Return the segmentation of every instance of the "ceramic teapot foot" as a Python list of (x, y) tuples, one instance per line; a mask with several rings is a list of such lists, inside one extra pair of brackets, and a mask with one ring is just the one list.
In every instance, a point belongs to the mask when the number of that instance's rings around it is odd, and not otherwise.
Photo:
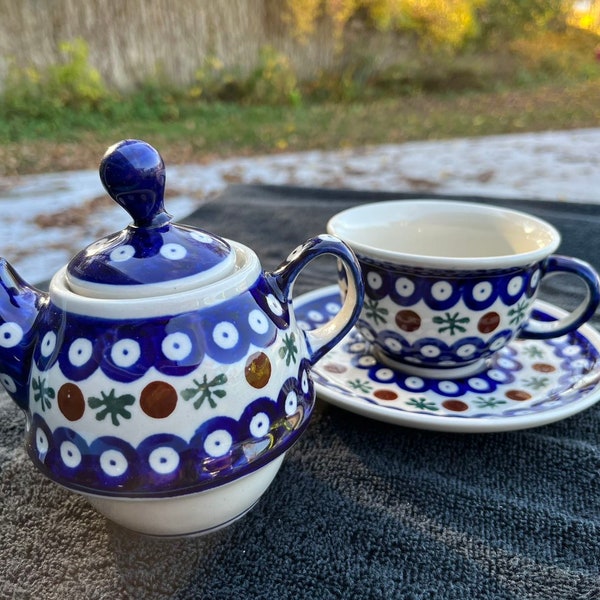
[(261, 468), (243, 477), (212, 489), (196, 493), (168, 498), (136, 499), (111, 498), (91, 495), (85, 495), (89, 502), (102, 514), (110, 520), (127, 529), (147, 536), (165, 538), (190, 537), (206, 535), (231, 524), (251, 510), (261, 497), (274, 479), (283, 461), (285, 453)]

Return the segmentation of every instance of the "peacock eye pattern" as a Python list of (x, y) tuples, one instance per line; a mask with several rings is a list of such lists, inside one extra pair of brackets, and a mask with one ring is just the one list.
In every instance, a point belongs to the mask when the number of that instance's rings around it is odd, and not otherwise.
[(120, 382), (130, 382), (138, 380), (154, 367), (163, 375), (183, 375), (191, 373), (200, 367), (205, 358), (224, 364), (233, 364), (248, 354), (250, 347), (265, 348), (274, 343), (278, 328), (282, 329), (288, 326), (287, 313), (274, 297), (257, 304), (255, 297), (260, 296), (249, 291), (237, 297), (214, 306), (173, 316), (117, 321), (71, 314), (65, 325), (63, 311), (51, 306), (40, 326), (42, 343), (36, 349), (34, 359), (39, 371), (47, 371), (57, 363), (65, 377), (75, 382), (87, 379), (99, 369), (110, 379)]
[[(253, 471), (288, 449), (306, 427), (314, 404), (315, 395), (301, 332), (290, 327), (289, 310), (259, 278), (248, 290), (219, 304), (179, 314), (137, 319), (110, 319), (67, 313), (52, 304), (40, 320), (29, 395), (32, 415), (27, 444), (30, 456), (41, 471), (70, 488), (104, 494), (134, 497), (173, 495), (209, 488)], [(12, 382), (6, 374), (2, 382), (9, 386)], [(240, 406), (239, 394), (248, 399)]]

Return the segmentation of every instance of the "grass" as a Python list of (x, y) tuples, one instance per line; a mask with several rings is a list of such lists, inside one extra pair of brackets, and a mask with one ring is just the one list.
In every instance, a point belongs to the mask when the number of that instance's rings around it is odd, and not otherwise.
[(600, 126), (600, 78), (568, 85), (554, 83), (494, 92), (476, 92), (449, 94), (420, 94), (391, 98), (383, 98), (367, 102), (302, 104), (298, 106), (246, 106), (229, 103), (182, 107), (177, 117), (164, 120), (144, 116), (113, 120), (103, 115), (67, 113), (53, 123), (40, 123), (14, 120), (10, 127), (20, 135), (0, 139), (0, 176), (71, 169), (95, 168), (105, 148), (118, 140), (129, 137), (144, 139), (159, 149), (169, 164), (206, 161), (219, 157), (317, 149), (333, 149), (428, 139), (437, 139), (553, 129), (568, 129)]
[[(358, 79), (351, 80), (348, 90), (343, 80), (325, 82), (335, 92), (343, 92), (340, 102), (309, 100), (272, 106), (235, 102), (198, 102), (181, 90), (170, 90), (155, 83), (126, 98), (104, 97), (101, 110), (51, 109), (36, 115), (37, 105), (29, 96), (17, 96), (16, 110), (4, 110), (0, 97), (0, 176), (76, 169), (95, 168), (106, 147), (124, 138), (142, 138), (157, 147), (168, 164), (196, 163), (234, 155), (251, 155), (319, 149), (328, 150), (407, 141), (600, 126), (600, 66), (591, 52), (599, 37), (571, 31), (560, 36), (549, 35), (519, 41), (512, 53), (467, 54), (459, 60), (430, 61), (428, 68), (420, 67), (409, 74), (410, 87), (406, 89), (406, 65), (402, 73), (389, 73), (387, 79), (368, 83), (367, 87), (357, 88)], [(82, 61), (69, 89), (88, 83), (88, 67)], [(53, 94), (42, 91), (40, 106), (52, 106)]]

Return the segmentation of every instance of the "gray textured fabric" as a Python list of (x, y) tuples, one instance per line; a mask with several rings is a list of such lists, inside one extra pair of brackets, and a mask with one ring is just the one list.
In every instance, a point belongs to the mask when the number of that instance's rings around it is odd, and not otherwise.
[[(0, 404), (0, 598), (148, 598), (333, 598), (480, 599), (600, 599), (600, 406), (596, 406), (565, 421), (527, 431), (492, 434), (460, 434), (419, 431), (365, 419), (321, 402), (308, 430), (288, 454), (279, 475), (258, 505), (238, 523), (204, 538), (157, 541), (126, 532), (98, 515), (83, 498), (59, 487), (37, 474), (22, 450), (23, 416), (2, 392)], [(329, 216), (360, 201), (410, 196), (405, 195), (251, 186), (237, 186), (191, 215), (187, 222), (244, 242), (256, 250), (266, 268), (273, 268), (295, 245), (311, 235), (323, 232)], [(580, 256), (600, 268), (600, 206), (500, 200), (487, 201), (525, 209), (554, 223), (563, 233), (562, 253)], [(326, 261), (301, 277), (296, 286), (296, 294), (332, 282), (332, 265)], [(576, 300), (557, 282), (545, 290), (546, 298), (569, 308)]]

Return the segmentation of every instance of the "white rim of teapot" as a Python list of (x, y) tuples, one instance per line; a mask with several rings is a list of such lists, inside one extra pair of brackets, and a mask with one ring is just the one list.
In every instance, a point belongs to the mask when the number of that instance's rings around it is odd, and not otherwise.
[[(131, 292), (128, 297), (114, 298), (96, 297), (81, 295), (69, 287), (66, 266), (59, 270), (51, 280), (49, 290), (51, 302), (61, 309), (72, 313), (100, 318), (119, 319), (153, 317), (175, 312), (180, 313), (196, 310), (213, 305), (235, 296), (246, 290), (257, 279), (261, 272), (261, 266), (257, 256), (252, 250), (242, 244), (228, 240), (235, 252), (235, 265), (230, 274), (209, 284), (191, 288), (179, 285), (180, 281), (189, 284), (188, 278), (173, 281), (171, 293), (166, 293), (164, 284), (157, 284), (161, 289), (157, 295), (148, 296), (148, 285), (131, 286)], [(134, 288), (138, 288), (142, 294), (136, 296)]]

